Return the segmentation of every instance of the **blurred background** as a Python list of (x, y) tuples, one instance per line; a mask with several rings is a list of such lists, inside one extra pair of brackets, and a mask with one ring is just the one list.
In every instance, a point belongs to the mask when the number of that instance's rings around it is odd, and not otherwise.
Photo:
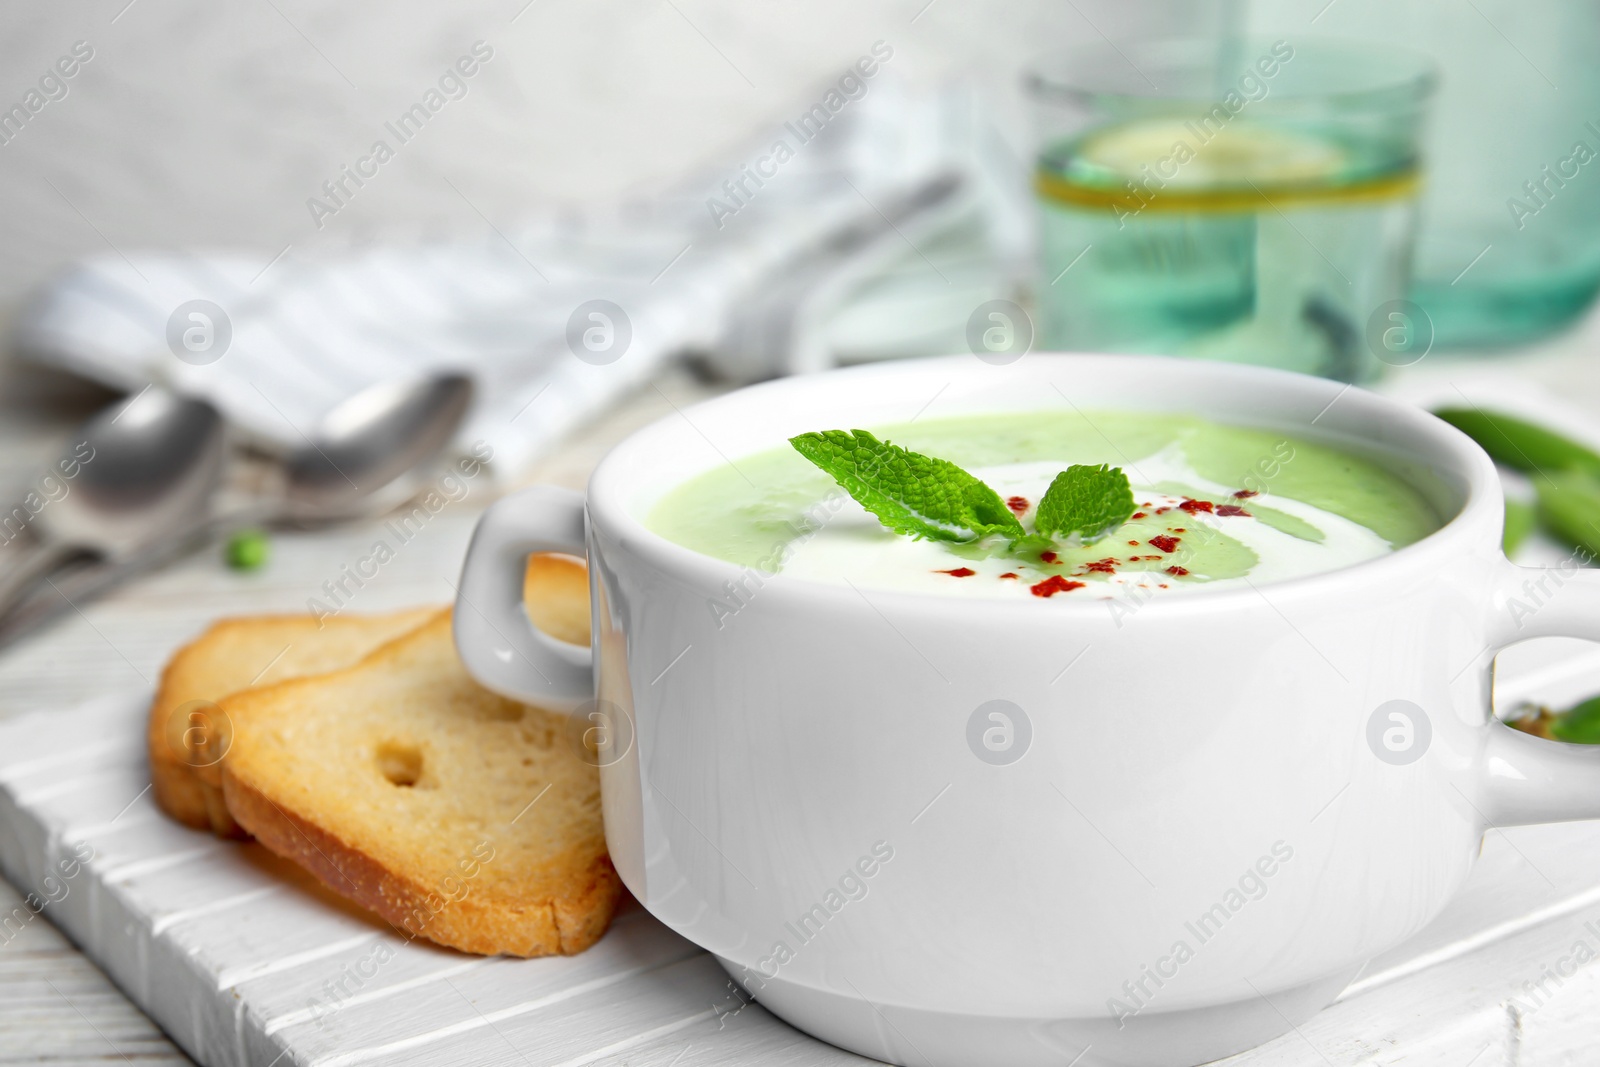
[[(140, 0), (132, 4), (66, 4), (9, 13), (5, 46), (17, 106), (0, 125), (0, 180), (13, 207), (0, 257), (0, 292), (13, 364), (50, 365), (131, 393), (153, 380), (216, 401), (245, 439), (280, 448), (359, 386), (439, 367), (466, 367), (480, 380), (477, 434), (498, 446), (497, 475), (517, 471), (672, 356), (708, 356), (727, 379), (744, 381), (809, 361), (849, 295), (909, 262), (947, 293), (916, 286), (884, 316), (859, 317), (851, 344), (868, 356), (950, 350), (975, 304), (1026, 276), (1028, 118), (1020, 103), (1019, 62), (1043, 41), (1097, 40), (1179, 25), (1213, 29), (1219, 14), (1176, 4), (1089, 13), (1037, 4), (992, 11), (909, 7), (531, 3), (341, 7), (276, 3), (236, 7)], [(577, 306), (604, 297), (627, 310), (622, 339), (603, 373), (574, 363), (562, 338)], [(796, 151), (769, 188), (727, 191), (781, 137)], [(167, 335), (182, 338), (195, 299), (204, 300), (208, 351), (173, 359)], [(784, 128), (831, 91), (847, 105), (802, 128)], [(875, 48), (887, 57), (869, 79), (850, 72)], [(549, 387), (539, 407), (506, 432), (511, 415)], [(551, 387), (551, 344), (569, 365)], [(61, 384), (27, 373), (29, 389)], [(501, 402), (484, 418), (486, 394)]]
[[(288, 0), (222, 6), (185, 0), (74, 0), (7, 11), (0, 104), (0, 183), (8, 211), (0, 268), (0, 492), (18, 503), (0, 515), (0, 643), (31, 632), (109, 590), (214, 545), (239, 574), (266, 566), (269, 530), (346, 537), (424, 489), (450, 461), (483, 470), (462, 523), (495, 493), (539, 479), (580, 486), (594, 460), (629, 429), (705, 396), (765, 378), (872, 360), (955, 353), (1002, 365), (1034, 351), (1136, 351), (1263, 364), (1368, 385), (1437, 409), (1498, 409), (1597, 456), (1600, 224), (1600, 1), (1251, 0), (732, 5), (710, 0), (315, 5)], [(1531, 508), (1543, 481), (1526, 469), (1507, 476)], [(83, 450), (116, 456), (68, 478)]]
[[(1009, 122), (1019, 152), (1024, 132), (1018, 111), (1020, 63), (1047, 43), (1099, 40), (1087, 14), (1113, 36), (1208, 23), (1202, 4), (1106, 5), (1081, 13), (1069, 4), (920, 5), (571, 2), (310, 4), (285, 1), (240, 5), (138, 0), (134, 4), (73, 2), (17, 8), (6, 13), (5, 62), (16, 98), (79, 39), (94, 45), (96, 58), (0, 158), (8, 202), (30, 204), (10, 218), (1, 279), (9, 305), (73, 258), (109, 250), (203, 246), (252, 249), (271, 257), (287, 244), (308, 253), (380, 236), (478, 236), (536, 210), (606, 206), (650, 196), (743, 148), (882, 39), (895, 47), (894, 74), (910, 87), (930, 89), (953, 77), (970, 78), (1011, 104)], [(304, 201), (357, 156), (456, 59), (481, 39), (497, 51), (462, 99), (322, 231), (313, 226)]]
[[(0, 122), (0, 178), (12, 209), (0, 258), (0, 297), (13, 353), (127, 389), (158, 379), (219, 400), (231, 418), (267, 441), (289, 439), (226, 366), (199, 373), (147, 352), (179, 305), (203, 298), (221, 312), (236, 365), (281, 357), (257, 327), (325, 338), (340, 372), (309, 372), (310, 398), (283, 413), (312, 420), (388, 358), (390, 373), (461, 362), (524, 399), (546, 382), (536, 351), (586, 299), (609, 299), (625, 312), (639, 364), (688, 353), (735, 380), (859, 359), (959, 350), (994, 324), (982, 303), (1003, 298), (1030, 318), (1009, 334), (1039, 348), (1126, 348), (1249, 359), (1366, 381), (1382, 372), (1361, 336), (1379, 305), (1411, 297), (1406, 329), (1448, 348), (1503, 348), (1548, 338), (1580, 318), (1600, 280), (1600, 220), (1590, 168), (1572, 158), (1600, 104), (1594, 5), (1296, 0), (968, 5), (926, 0), (890, 6), (564, 3), (318, 6), (279, 0), (241, 7), (140, 0), (49, 5), (7, 13), (8, 116)], [(1332, 250), (1294, 216), (1275, 226), (1302, 248), (1277, 253), (1255, 223), (1206, 227), (1216, 204), (1185, 215), (1172, 195), (1087, 253), (1075, 280), (1057, 273), (1089, 246), (1118, 186), (1167, 153), (1136, 127), (1157, 107), (1173, 124), (1215, 102), (1260, 57), (1217, 47), (1225, 39), (1300, 49), (1228, 135), (1254, 162), (1188, 169), (1181, 186), (1255, 188), (1263, 199), (1237, 215), (1280, 215), (1272, 189), (1326, 185), (1311, 222), (1337, 231), (1377, 170), (1402, 179), (1360, 246)], [(1258, 258), (1327, 259), (1354, 303), (1292, 293), (1294, 328), (1268, 324), (1191, 343), (1233, 303), (1254, 301)], [(597, 400), (582, 388), (508, 446), (519, 465), (592, 412)], [(1126, 305), (1129, 256), (1152, 262), (1186, 307)], [(1060, 197), (1032, 196), (1033, 172), (1055, 168), (1103, 197), (1062, 222)], [(1311, 141), (1334, 146), (1319, 175), (1273, 168)], [(1148, 51), (1156, 39), (1210, 50), (1204, 71)], [(1097, 159), (1081, 135), (1122, 125), (1128, 134)], [(1314, 54), (1329, 37), (1369, 49), (1331, 58)], [(771, 158), (781, 139), (795, 158)]]

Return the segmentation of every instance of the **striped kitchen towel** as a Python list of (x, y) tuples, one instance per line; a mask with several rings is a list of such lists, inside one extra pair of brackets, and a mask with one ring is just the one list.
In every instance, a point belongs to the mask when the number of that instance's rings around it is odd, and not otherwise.
[[(211, 253), (110, 255), (80, 263), (42, 290), (19, 316), (12, 344), (23, 356), (132, 391), (154, 382), (211, 399), (249, 440), (270, 450), (298, 445), (330, 407), (370, 384), (442, 369), (465, 370), (477, 383), (477, 403), (458, 443), (491, 445), (495, 478), (509, 479), (552, 444), (686, 351), (707, 353), (733, 375), (750, 379), (786, 372), (791, 330), (816, 320), (770, 299), (778, 281), (814, 279), (792, 302), (803, 303), (833, 276), (861, 274), (860, 265), (902, 258), (934, 265), (936, 287), (953, 279), (922, 252), (943, 231), (1016, 232), (990, 223), (1008, 209), (993, 196), (989, 157), (974, 151), (971, 99), (949, 91), (911, 100), (888, 83), (845, 106), (803, 144), (786, 123), (752, 144), (756, 169), (778, 138), (795, 140), (794, 151), (758, 181), (745, 160), (709, 170), (649, 203), (615, 211), (544, 218), (475, 241), (377, 245), (311, 260)], [(978, 289), (989, 288), (993, 255), (979, 251)]]

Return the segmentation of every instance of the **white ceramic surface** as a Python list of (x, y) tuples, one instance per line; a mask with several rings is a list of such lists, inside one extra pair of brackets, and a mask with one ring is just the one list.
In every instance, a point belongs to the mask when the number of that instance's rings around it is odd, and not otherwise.
[[(761, 385), (686, 410), (634, 434), (599, 465), (586, 496), (535, 488), (496, 504), (478, 527), (462, 579), (456, 642), (470, 668), (497, 691), (587, 716), (599, 747), (608, 842), (619, 873), (647, 910), (718, 958), (764, 1005), (804, 1029), (853, 1050), (904, 1064), (1194, 1064), (1286, 1032), (1325, 1003), (1371, 958), (1425, 925), (1468, 875), (1486, 827), (1600, 816), (1600, 752), (1536, 740), (1493, 723), (1488, 710), (1493, 655), (1509, 643), (1548, 633), (1600, 638), (1600, 580), (1571, 566), (1548, 571), (1514, 567), (1499, 552), (1503, 500), (1491, 461), (1464, 436), (1417, 410), (1336, 383), (1254, 368), (1149, 358), (1033, 355), (999, 368), (968, 357), (877, 366)], [(1049, 407), (1187, 411), (1365, 451), (1411, 473), (1452, 520), (1424, 541), (1347, 570), (1252, 588), (1153, 598), (1130, 615), (1097, 600), (980, 601), (861, 591), (760, 574), (688, 551), (650, 532), (640, 517), (683, 478), (814, 428)], [(529, 551), (585, 551), (591, 563), (596, 659), (531, 631), (520, 611), (520, 566)]]

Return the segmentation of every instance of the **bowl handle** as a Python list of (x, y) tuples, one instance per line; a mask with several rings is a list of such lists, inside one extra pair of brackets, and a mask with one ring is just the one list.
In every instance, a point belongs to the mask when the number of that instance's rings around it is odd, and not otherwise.
[(512, 699), (559, 711), (571, 711), (593, 697), (592, 650), (554, 639), (534, 628), (524, 608), (523, 595), (527, 557), (534, 553), (552, 551), (585, 557), (585, 515), (583, 495), (567, 489), (538, 485), (497, 501), (480, 517), (468, 548), (457, 593), (453, 630), (457, 651), (470, 673), (484, 686)]
[[(1492, 826), (1508, 826), (1600, 818), (1600, 745), (1573, 744), (1544, 739), (1492, 721), (1485, 757), (1487, 807), (1483, 813)], [(1533, 637), (1561, 636), (1600, 641), (1600, 572), (1581, 569), (1576, 556), (1555, 567), (1523, 567), (1508, 565), (1495, 602), (1496, 623), (1492, 637), (1493, 650)]]

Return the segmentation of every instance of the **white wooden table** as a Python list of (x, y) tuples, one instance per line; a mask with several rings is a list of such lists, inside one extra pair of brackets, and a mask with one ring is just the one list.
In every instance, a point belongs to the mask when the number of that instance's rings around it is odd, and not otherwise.
[[(1582, 1063), (1600, 1017), (1600, 969), (1587, 968), (1532, 1013), (1511, 1000), (1522, 979), (1536, 980), (1600, 915), (1600, 827), (1536, 828), (1521, 836), (1488, 835), (1484, 867), (1523, 896), (1515, 920), (1484, 925), (1502, 904), (1493, 894), (1467, 894), (1428, 943), (1376, 964), (1340, 1002), (1287, 1040), (1240, 1059), (1253, 1066), (1439, 1063), (1453, 1067)], [(271, 564), (253, 575), (229, 572), (213, 552), (187, 561), (89, 606), (80, 614), (0, 655), (0, 720), (32, 710), (68, 708), (96, 696), (150, 686), (171, 650), (215, 616), (246, 612), (302, 610), (319, 585), (370, 544), (372, 526), (277, 538)], [(81, 954), (43, 919), (0, 947), (0, 1064), (182, 1064), (190, 1061)], [(9, 367), (0, 378), (0, 493), (9, 497), (103, 396)], [(358, 595), (357, 611), (448, 601), (463, 547), (488, 493), (480, 486), (466, 500), (447, 509)], [(579, 487), (598, 455), (632, 428), (666, 413), (710, 390), (676, 373), (633, 399), (527, 477)], [(1600, 318), (1582, 331), (1519, 364), (1527, 376), (1557, 386), (1566, 398), (1600, 412)], [(0, 881), (0, 915), (21, 903), (15, 891)], [(1578, 646), (1541, 654), (1556, 667)], [(1412, 373), (1449, 376), (1449, 366), (1436, 363)]]

